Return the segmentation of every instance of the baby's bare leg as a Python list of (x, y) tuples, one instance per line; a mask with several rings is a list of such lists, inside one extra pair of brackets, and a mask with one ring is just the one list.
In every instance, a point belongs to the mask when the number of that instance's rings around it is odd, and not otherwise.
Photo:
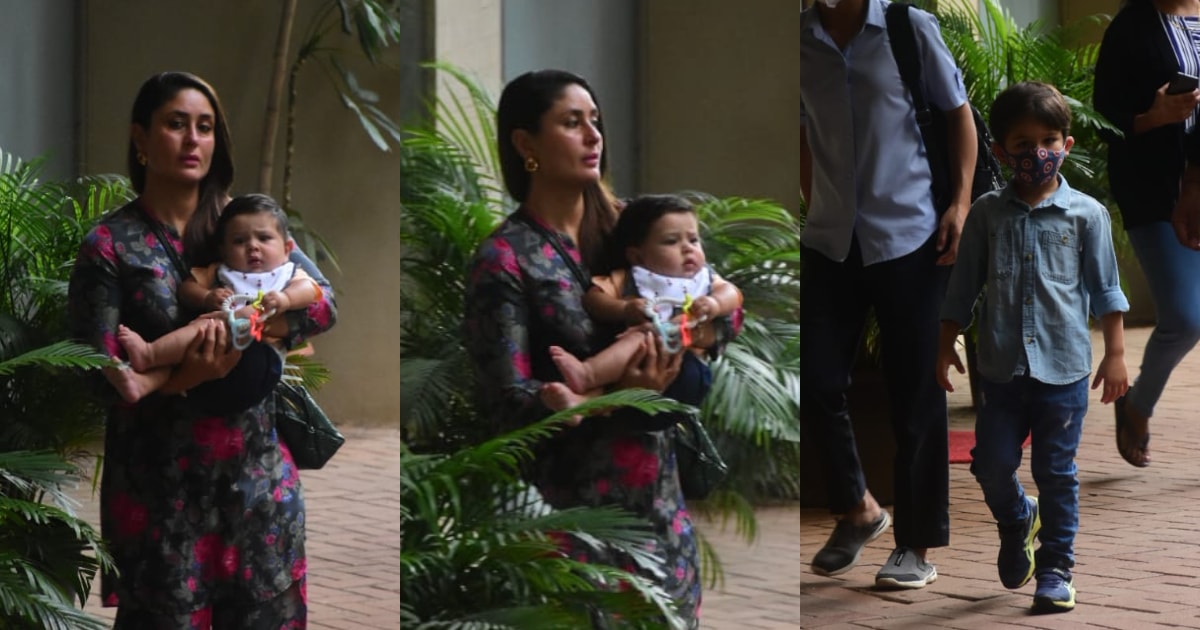
[(617, 382), (621, 377), (630, 361), (639, 349), (643, 341), (643, 335), (624, 335), (592, 357), (582, 361), (560, 347), (551, 345), (550, 350), (552, 359), (563, 375), (564, 381), (573, 392), (581, 394), (600, 387)]
[(181, 362), (188, 346), (200, 331), (197, 323), (193, 322), (160, 337), (152, 342), (147, 342), (137, 333), (123, 325), (118, 326), (117, 340), (125, 350), (130, 364), (137, 372), (143, 372), (153, 368), (172, 366)]
[(145, 372), (137, 372), (132, 369), (110, 368), (104, 370), (105, 375), (121, 396), (126, 402), (135, 403), (147, 395), (155, 391), (165, 383), (170, 377), (171, 371), (168, 367), (150, 369)]

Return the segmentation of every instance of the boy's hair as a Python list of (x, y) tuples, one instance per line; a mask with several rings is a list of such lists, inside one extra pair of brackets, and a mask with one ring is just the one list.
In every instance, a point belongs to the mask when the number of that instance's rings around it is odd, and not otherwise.
[(1062, 94), (1052, 85), (1035, 81), (1022, 81), (1007, 88), (999, 94), (991, 106), (989, 113), (989, 123), (991, 132), (996, 142), (1003, 146), (1013, 126), (1024, 120), (1031, 119), (1049, 127), (1060, 130), (1065, 138), (1069, 133), (1071, 118), (1071, 110)]
[(286, 214), (274, 199), (268, 195), (255, 193), (235, 197), (225, 206), (218, 220), (214, 235), (214, 241), (218, 249), (224, 245), (227, 228), (232, 219), (238, 216), (263, 213), (271, 215), (275, 220), (277, 228), (283, 239), (289, 239), (289, 226)]
[(629, 266), (625, 258), (626, 247), (636, 247), (642, 245), (648, 236), (653, 225), (665, 215), (673, 213), (696, 213), (693, 204), (685, 198), (678, 195), (661, 194), (657, 195), (644, 195), (636, 198), (627, 204), (621, 212), (611, 237), (614, 268), (624, 268)]

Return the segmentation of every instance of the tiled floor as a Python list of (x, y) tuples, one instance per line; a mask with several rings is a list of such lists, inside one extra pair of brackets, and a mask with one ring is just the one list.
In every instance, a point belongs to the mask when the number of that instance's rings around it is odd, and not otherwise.
[[(703, 608), (704, 628), (757, 630), (803, 628), (854, 629), (877, 628), (951, 628), (971, 630), (998, 628), (1200, 628), (1200, 506), (1200, 423), (1193, 420), (1200, 383), (1200, 354), (1192, 353), (1180, 367), (1158, 409), (1152, 427), (1154, 464), (1145, 470), (1126, 465), (1115, 452), (1111, 407), (1100, 405), (1094, 392), (1078, 460), (1081, 484), (1081, 530), (1077, 540), (1078, 607), (1074, 612), (1046, 617), (1028, 614), (1033, 585), (1007, 592), (995, 577), (996, 530), (966, 465), (951, 465), (952, 546), (931, 552), (941, 578), (921, 591), (879, 592), (871, 587), (873, 575), (892, 547), (890, 532), (865, 550), (860, 566), (836, 578), (817, 577), (806, 564), (828, 535), (833, 523), (823, 510), (784, 506), (760, 508), (758, 540), (748, 545), (729, 526), (703, 521), (698, 525), (720, 554), (726, 575), (723, 587), (706, 590)], [(378, 429), (348, 431), (348, 444), (325, 470), (304, 472), (309, 522), (311, 629), (391, 629), (399, 627), (398, 432)], [(1135, 372), (1149, 330), (1138, 329), (1127, 332), (1127, 349), (1131, 372)], [(958, 423), (963, 416), (965, 379), (952, 401)], [(95, 506), (89, 500), (82, 513), (95, 520)], [(1025, 465), (1021, 480), (1033, 487)], [(91, 601), (88, 608), (110, 617)]]

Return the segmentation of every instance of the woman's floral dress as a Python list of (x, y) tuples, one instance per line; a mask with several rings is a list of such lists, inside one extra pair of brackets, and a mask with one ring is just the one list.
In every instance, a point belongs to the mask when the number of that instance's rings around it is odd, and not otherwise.
[[(127, 598), (141, 608), (173, 615), (203, 609), (212, 599), (232, 596), (260, 601), (272, 599), (306, 576), (304, 500), (299, 478), (286, 447), (277, 439), (271, 416), (270, 397), (249, 409), (226, 416), (206, 415), (192, 408), (185, 397), (152, 394), (132, 405), (120, 401), (106, 383), (105, 388), (114, 400), (107, 418), (101, 488), (101, 528), (120, 575), (105, 575), (102, 584), (103, 603), (110, 607)], [(160, 243), (151, 227), (152, 216), (135, 201), (109, 215), (91, 230), (80, 247), (70, 281), (68, 297), (72, 334), (112, 356), (125, 357), (115, 337), (120, 322), (150, 341), (184, 324), (192, 317), (175, 299), (181, 276), (163, 246), (182, 252), (182, 243), (173, 227), (158, 223), (170, 243)], [(324, 296), (304, 313), (290, 314), (290, 345), (332, 326), (337, 316), (330, 286), (317, 274)], [(301, 263), (311, 271), (316, 269), (306, 258)]]
[[(563, 380), (550, 357), (548, 346), (559, 345), (579, 358), (593, 355), (592, 323), (582, 306), (582, 287), (551, 244), (529, 225), (508, 219), (480, 245), (469, 271), (466, 306), (466, 343), (477, 372), (483, 409), (494, 410), (490, 419), (498, 430), (511, 430), (550, 414), (536, 395), (543, 383)], [(696, 538), (681, 492), (673, 447), (673, 428), (652, 431), (614, 430), (603, 424), (611, 419), (586, 420), (580, 427), (566, 429), (537, 450), (531, 478), (549, 504), (555, 507), (618, 505), (649, 520), (656, 534), (656, 549), (664, 577), (641, 571), (646, 577), (658, 579), (677, 603), (683, 617), (694, 627), (698, 625), (701, 591)], [(564, 552), (576, 560), (608, 564), (635, 572), (632, 561), (611, 553), (598, 553), (575, 538), (563, 537)], [(580, 264), (580, 252), (565, 234), (557, 234), (565, 252)]]

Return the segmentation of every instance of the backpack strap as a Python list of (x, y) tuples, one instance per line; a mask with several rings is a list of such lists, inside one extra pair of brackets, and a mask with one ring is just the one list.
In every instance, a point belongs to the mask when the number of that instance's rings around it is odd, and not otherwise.
[(922, 69), (918, 53), (915, 35), (909, 11), (911, 5), (899, 2), (892, 2), (887, 6), (885, 14), (889, 43), (901, 77), (910, 93), (916, 114), (916, 118), (923, 137), (932, 123), (932, 116), (922, 90)]

